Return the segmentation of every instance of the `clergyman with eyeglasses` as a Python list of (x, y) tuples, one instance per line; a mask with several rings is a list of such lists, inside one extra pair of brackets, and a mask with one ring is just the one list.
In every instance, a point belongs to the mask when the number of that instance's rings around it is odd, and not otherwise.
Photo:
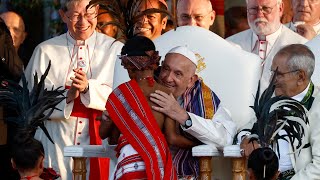
[(177, 5), (177, 18), (178, 26), (197, 26), (202, 27), (209, 30), (212, 25), (213, 25), (215, 18), (215, 12), (212, 8), (212, 5), (210, 0), (178, 0)]
[[(279, 156), (279, 169), (280, 171), (279, 180), (285, 180), (289, 179), (294, 180), (300, 180), (304, 179), (308, 180), (315, 179), (320, 179), (320, 150), (319, 152), (320, 144), (320, 122), (319, 124), (320, 113), (319, 109), (320, 103), (320, 93), (319, 88), (312, 83), (311, 79), (315, 66), (315, 57), (311, 50), (306, 45), (298, 44), (292, 44), (286, 46), (278, 51), (274, 57), (270, 71), (275, 73), (275, 96), (287, 96), (298, 101), (309, 111), (308, 114), (309, 126), (306, 133), (308, 133), (307, 145), (300, 151), (296, 151), (297, 146), (291, 146), (291, 141), (286, 136), (285, 139), (278, 140), (279, 147), (274, 149)], [(248, 136), (243, 136), (241, 146), (246, 157), (251, 153), (253, 149), (259, 147), (256, 140), (253, 144), (249, 142), (248, 133), (240, 132), (238, 138), (245, 134)], [(285, 136), (286, 132), (282, 130), (279, 135)]]
[[(43, 42), (36, 47), (31, 58), (30, 62), (25, 71), (26, 76), (30, 89), (33, 84), (33, 76), (36, 71), (39, 78), (43, 73), (51, 60), (51, 68), (46, 79), (45, 85), (47, 89), (62, 87), (68, 89), (66, 95), (66, 99), (56, 107), (61, 110), (55, 110), (50, 117), (51, 121), (48, 121), (45, 125), (55, 144), (51, 143), (46, 137), (41, 129), (38, 129), (34, 137), (42, 142), (46, 154), (44, 162), (44, 167), (51, 167), (61, 175), (61, 179), (68, 180), (72, 180), (72, 174), (73, 160), (68, 157), (64, 157), (63, 150), (64, 146), (78, 145), (101, 144), (101, 140), (96, 131), (99, 123), (94, 119), (95, 115), (101, 115), (101, 111), (105, 110), (105, 106), (108, 96), (112, 90), (113, 74), (115, 61), (123, 45), (121, 42), (117, 42), (112, 38), (104, 35), (95, 31), (97, 19), (98, 6), (87, 6), (91, 0), (66, 0), (59, 12), (68, 29), (66, 33)], [(108, 163), (107, 159), (95, 159), (86, 162), (89, 172), (86, 179), (108, 179)], [(105, 168), (100, 168), (102, 164)]]
[(287, 27), (304, 37), (310, 40), (312, 39), (316, 36), (320, 34), (320, 0), (292, 0), (293, 17), (292, 22), (286, 24)]
[(283, 46), (291, 44), (304, 44), (307, 40), (289, 29), (285, 26), (281, 24), (280, 19), (284, 10), (284, 6), (282, 0), (246, 0), (247, 6), (247, 17), (250, 29), (236, 34), (225, 39), (235, 44), (240, 46), (244, 50), (259, 55), (261, 62), (262, 74), (260, 83), (261, 93), (268, 87), (269, 81), (271, 75), (270, 70), (272, 63), (273, 58), (277, 51), (281, 49)]

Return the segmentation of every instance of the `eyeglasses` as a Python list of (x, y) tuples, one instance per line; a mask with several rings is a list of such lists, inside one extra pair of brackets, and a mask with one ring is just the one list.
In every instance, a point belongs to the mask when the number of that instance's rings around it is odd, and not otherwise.
[[(289, 71), (287, 72), (283, 72), (277, 71), (277, 76), (284, 76), (284, 75), (296, 72), (301, 71), (298, 69), (296, 70)], [(276, 70), (270, 70), (273, 77), (274, 73), (275, 75)]]
[(192, 15), (186, 14), (182, 14), (180, 17), (181, 20), (184, 21), (191, 21), (189, 20), (193, 19), (197, 22), (199, 22), (203, 21), (206, 16), (207, 16), (212, 12), (214, 11), (212, 11), (208, 12), (209, 13), (203, 15), (199, 14), (194, 15), (190, 14)]
[(80, 17), (85, 19), (87, 20), (91, 20), (97, 17), (97, 13), (95, 12), (91, 13), (86, 13), (83, 15), (77, 14), (76, 16), (75, 14), (70, 16), (67, 16), (68, 19), (72, 22), (78, 22), (80, 19)]
[(258, 12), (262, 11), (263, 14), (270, 14), (275, 6), (278, 6), (277, 5), (276, 3), (274, 6), (270, 7), (266, 6), (262, 6), (261, 8), (258, 6), (250, 8), (247, 9), (247, 11), (250, 15), (254, 15), (258, 14)]

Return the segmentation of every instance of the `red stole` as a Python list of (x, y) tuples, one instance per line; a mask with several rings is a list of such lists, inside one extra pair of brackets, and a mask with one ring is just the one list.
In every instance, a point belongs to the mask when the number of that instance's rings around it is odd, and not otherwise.
[(111, 118), (124, 136), (139, 154), (145, 163), (146, 171), (148, 179), (158, 180), (163, 179), (168, 180), (173, 179), (177, 179), (176, 172), (173, 166), (170, 152), (167, 143), (154, 117), (147, 101), (136, 81), (132, 80), (122, 84), (111, 93), (106, 104), (106, 108)]
[[(78, 98), (74, 99), (74, 103), (73, 108), (71, 115), (71, 116), (85, 118), (89, 119), (89, 129), (90, 141), (90, 145), (101, 145), (102, 141), (99, 135), (99, 131), (100, 121), (95, 120), (97, 116), (101, 116), (102, 112), (94, 109), (86, 108), (81, 102), (80, 95)], [(90, 158), (90, 172), (89, 179), (92, 180), (107, 180), (109, 175), (109, 158)], [(66, 87), (67, 90), (71, 87)]]

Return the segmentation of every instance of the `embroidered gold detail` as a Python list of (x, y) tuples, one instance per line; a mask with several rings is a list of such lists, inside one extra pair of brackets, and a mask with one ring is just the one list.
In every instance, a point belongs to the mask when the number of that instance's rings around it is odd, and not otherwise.
[(215, 114), (215, 108), (212, 103), (213, 99), (213, 94), (211, 94), (211, 89), (202, 82), (204, 81), (201, 81), (202, 85), (203, 96), (203, 100), (205, 111), (205, 119), (209, 119), (210, 120), (212, 119), (214, 114)]
[(195, 55), (197, 59), (197, 66), (196, 73), (198, 73), (206, 68), (206, 65), (204, 61), (204, 57), (203, 57), (199, 55), (201, 54), (195, 53)]

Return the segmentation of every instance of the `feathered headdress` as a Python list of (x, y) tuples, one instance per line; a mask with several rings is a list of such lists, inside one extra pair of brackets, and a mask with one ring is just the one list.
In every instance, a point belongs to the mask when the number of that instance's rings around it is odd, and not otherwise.
[[(307, 125), (309, 122), (307, 116), (307, 110), (297, 101), (289, 97), (283, 96), (278, 96), (272, 97), (275, 89), (275, 78), (277, 75), (278, 71), (276, 70), (268, 87), (261, 95), (260, 99), (258, 99), (260, 92), (260, 84), (256, 94), (256, 98), (254, 104), (252, 107), (256, 115), (257, 121), (252, 129), (252, 133), (258, 135), (258, 137), (252, 137), (249, 141), (258, 140), (262, 147), (268, 147), (275, 144), (279, 153), (279, 146), (277, 142), (280, 139), (287, 141), (291, 144), (292, 148), (298, 151), (302, 149), (306, 144), (308, 137)], [(280, 130), (284, 130), (286, 132), (281, 135), (279, 134)], [(297, 141), (296, 148), (295, 145)]]
[(139, 19), (142, 16), (154, 13), (159, 13), (164, 14), (168, 16), (172, 19), (173, 19), (171, 13), (167, 10), (162, 9), (154, 8), (147, 9), (141, 12), (137, 11), (139, 6), (144, 3), (146, 4), (146, 3), (151, 0), (124, 0), (126, 1), (118, 0), (91, 0), (89, 4), (88, 3), (87, 8), (98, 5), (100, 6), (108, 12), (115, 18), (114, 21), (110, 22), (110, 24), (113, 24), (118, 26), (124, 33), (128, 39), (129, 39), (134, 36), (133, 31), (134, 25)]
[(38, 126), (42, 129), (51, 142), (54, 143), (44, 125), (44, 121), (48, 120), (50, 116), (55, 109), (59, 110), (55, 106), (65, 99), (64, 93), (65, 89), (62, 90), (59, 86), (56, 90), (53, 86), (51, 90), (47, 90), (45, 87), (45, 79), (48, 74), (51, 64), (51, 60), (45, 72), (41, 77), (39, 83), (37, 73), (35, 73), (34, 78), (34, 84), (30, 93), (28, 89), (28, 84), (26, 80), (24, 73), (21, 78), (22, 86), (21, 86), (15, 82), (8, 80), (2, 80), (0, 87), (0, 105), (6, 106), (8, 110), (16, 112), (17, 116), (13, 117), (6, 117), (6, 121), (16, 124), (20, 128), (22, 128), (22, 131), (27, 131), (31, 134), (34, 134)]

